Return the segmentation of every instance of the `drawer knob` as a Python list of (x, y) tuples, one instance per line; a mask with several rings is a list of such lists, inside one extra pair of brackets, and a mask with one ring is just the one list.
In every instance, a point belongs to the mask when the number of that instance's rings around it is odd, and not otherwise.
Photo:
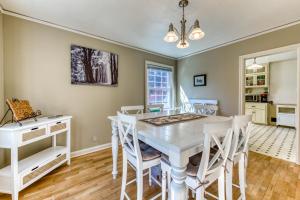
[(57, 122), (56, 124), (61, 124), (61, 122)]
[(55, 157), (60, 157), (62, 155), (60, 154), (59, 154)]
[(30, 130), (37, 130), (38, 128), (39, 127), (35, 127)]

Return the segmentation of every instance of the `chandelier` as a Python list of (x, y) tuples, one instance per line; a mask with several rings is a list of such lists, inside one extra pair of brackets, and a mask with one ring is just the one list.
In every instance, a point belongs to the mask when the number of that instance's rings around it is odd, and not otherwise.
[(178, 34), (180, 37), (180, 39), (177, 45), (177, 48), (185, 48), (189, 47), (189, 44), (187, 40), (187, 34), (189, 34), (189, 39), (192, 40), (199, 40), (204, 37), (205, 33), (200, 29), (200, 25), (198, 20), (195, 20), (194, 25), (190, 27), (190, 28), (187, 33), (186, 30), (186, 25), (185, 12), (184, 14), (185, 8), (188, 4), (188, 0), (180, 0), (179, 3), (179, 7), (182, 8), (183, 14), (182, 13), (182, 18), (180, 22), (181, 24), (181, 30), (180, 34), (179, 31), (174, 27), (172, 23), (170, 23), (168, 32), (164, 38), (164, 41), (170, 43), (175, 42), (179, 39)]
[(255, 57), (254, 60), (252, 64), (246, 67), (247, 69), (256, 71), (257, 70), (263, 68), (263, 66), (259, 64), (257, 64), (256, 59)]

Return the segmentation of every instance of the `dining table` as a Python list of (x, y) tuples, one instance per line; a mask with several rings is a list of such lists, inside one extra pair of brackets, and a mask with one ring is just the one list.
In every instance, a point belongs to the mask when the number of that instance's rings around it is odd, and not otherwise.
[[(202, 151), (203, 151), (203, 144), (204, 138), (203, 129), (203, 125), (209, 123), (213, 123), (225, 121), (229, 119), (229, 117), (219, 116), (207, 116), (197, 119), (183, 121), (157, 126), (141, 120), (160, 117), (176, 115), (182, 113), (177, 111), (166, 111), (164, 112), (155, 112), (151, 113), (135, 114), (137, 121), (136, 126), (138, 139), (156, 149), (169, 157), (169, 159), (171, 166), (171, 176), (172, 180), (170, 189), (171, 189), (170, 200), (186, 200), (187, 197), (185, 181), (186, 177), (186, 171), (189, 160), (190, 157)], [(119, 141), (118, 132), (118, 116), (110, 116), (107, 118), (111, 121), (112, 131), (112, 149), (113, 165), (112, 174), (114, 179), (116, 179), (118, 173), (117, 169)]]

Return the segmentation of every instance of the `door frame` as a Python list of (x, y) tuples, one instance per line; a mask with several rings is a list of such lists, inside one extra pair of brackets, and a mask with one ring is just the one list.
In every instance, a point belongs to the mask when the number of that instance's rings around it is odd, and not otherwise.
[(239, 105), (238, 110), (240, 115), (245, 113), (244, 104), (245, 103), (244, 94), (245, 79), (244, 78), (245, 70), (244, 66), (246, 58), (247, 59), (255, 57), (259, 57), (268, 55), (272, 54), (281, 53), (289, 51), (295, 51), (297, 54), (297, 95), (296, 116), (296, 162), (299, 166), (300, 164), (300, 135), (299, 137), (300, 131), (299, 132), (300, 122), (300, 112), (299, 108), (300, 104), (300, 43), (297, 44), (291, 45), (290, 45), (282, 47), (253, 53), (245, 55), (239, 56)]

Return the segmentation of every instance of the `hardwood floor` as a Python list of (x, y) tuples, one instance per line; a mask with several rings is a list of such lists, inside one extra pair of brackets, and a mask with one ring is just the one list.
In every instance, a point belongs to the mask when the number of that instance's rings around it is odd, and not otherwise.
[[(65, 165), (55, 170), (50, 174), (21, 192), (20, 193), (20, 200), (40, 200), (44, 199), (51, 200), (95, 200), (110, 199), (115, 200), (119, 199), (121, 180), (121, 175), (122, 167), (119, 163), (119, 175), (117, 180), (113, 180), (111, 174), (112, 164), (111, 149), (107, 149), (99, 152), (72, 159), (72, 166)], [(249, 158), (249, 167), (247, 173), (247, 180), (248, 184), (247, 193), (247, 199), (264, 200), (270, 199), (283, 200), (287, 200), (300, 199), (300, 166), (289, 162), (251, 152)], [(145, 176), (144, 187), (144, 196), (146, 200), (161, 190), (158, 186), (149, 187)], [(132, 199), (135, 199), (136, 188), (134, 183), (126, 188)], [(0, 194), (0, 200), (9, 200), (11, 195)], [(135, 177), (134, 171), (129, 167), (129, 181)], [(209, 191), (216, 194), (217, 189), (216, 184), (209, 188)], [(234, 188), (234, 200), (239, 196), (239, 191)], [(237, 171), (235, 168), (234, 179), (236, 181), (237, 175)], [(121, 152), (119, 159), (121, 162)]]

